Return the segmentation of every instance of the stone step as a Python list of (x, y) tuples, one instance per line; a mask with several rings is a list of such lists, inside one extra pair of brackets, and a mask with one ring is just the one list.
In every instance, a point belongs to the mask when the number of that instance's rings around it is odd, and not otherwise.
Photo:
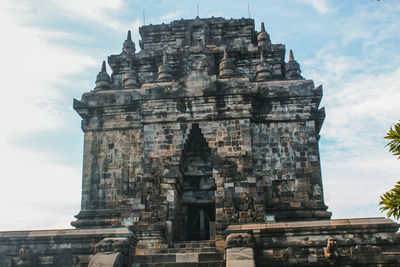
[(165, 263), (192, 263), (213, 262), (217, 262), (224, 261), (224, 257), (223, 253), (217, 252), (203, 252), (199, 253), (187, 253), (161, 254), (139, 255), (133, 255), (132, 258), (133, 262), (148, 264)]
[(220, 252), (214, 247), (206, 247), (190, 248), (186, 248), (183, 247), (179, 248), (173, 248), (159, 249), (153, 252), (160, 253), (172, 254), (179, 253), (195, 253), (214, 252)]
[(179, 241), (168, 245), (169, 248), (191, 248), (208, 247), (214, 247), (215, 249), (215, 241), (210, 241), (206, 240), (208, 241)]
[(226, 265), (225, 261), (210, 261), (210, 262), (190, 263), (143, 263), (145, 264), (139, 263), (135, 263), (130, 267), (173, 267), (177, 266), (182, 267), (225, 267)]

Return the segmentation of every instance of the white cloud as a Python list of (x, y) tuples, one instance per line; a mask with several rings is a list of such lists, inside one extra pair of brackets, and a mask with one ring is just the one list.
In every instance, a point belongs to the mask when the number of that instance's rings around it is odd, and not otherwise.
[[(336, 218), (350, 214), (354, 216), (382, 216), (378, 210), (379, 195), (391, 188), (399, 177), (400, 169), (400, 164), (387, 150), (384, 146), (384, 136), (391, 124), (397, 122), (400, 118), (400, 111), (398, 107), (400, 76), (400, 68), (387, 73), (373, 74), (368, 73), (368, 64), (362, 64), (366, 73), (346, 76), (346, 72), (351, 72), (345, 64), (331, 72), (327, 70), (335, 65), (327, 62), (322, 67), (320, 72), (326, 75), (319, 75), (318, 79), (330, 81), (329, 86), (325, 87), (325, 98), (323, 102), (326, 106), (327, 117), (321, 132), (322, 140), (321, 148), (322, 152), (322, 166), (326, 197), (326, 201), (333, 211)], [(344, 60), (332, 55), (326, 56), (328, 62), (331, 58), (334, 62)]]
[[(79, 168), (55, 163), (55, 155), (26, 147), (22, 147), (15, 143), (15, 136), (27, 136), (49, 130), (59, 129), (64, 126), (62, 111), (58, 103), (63, 97), (60, 91), (54, 87), (54, 83), (62, 84), (65, 75), (82, 72), (86, 67), (95, 65), (94, 59), (74, 51), (65, 50), (61, 47), (54, 47), (45, 39), (55, 33), (31, 26), (21, 26), (13, 8), (3, 2), (0, 5), (0, 32), (2, 39), (0, 46), (2, 52), (2, 63), (0, 69), (2, 76), (2, 105), (0, 105), (0, 119), (2, 123), (2, 129), (0, 135), (0, 144), (2, 148), (0, 159), (2, 172), (1, 179), (0, 200), (3, 220), (0, 224), (0, 230), (59, 227), (67, 227), (72, 218), (71, 210), (79, 208), (81, 172)], [(58, 212), (65, 213), (58, 216), (51, 216), (51, 212), (58, 211), (44, 206), (53, 203), (59, 205)], [(67, 208), (69, 216), (65, 216)]]
[[(8, 101), (4, 101), (0, 108), (0, 116), (4, 125), (7, 125), (7, 130), (1, 133), (9, 137), (17, 133), (31, 131), (39, 131), (59, 127), (63, 124), (59, 119), (59, 111), (54, 104), (56, 99), (60, 99), (61, 95), (52, 85), (55, 81), (62, 81), (64, 75), (81, 72), (86, 67), (94, 65), (95, 61), (90, 57), (57, 48), (48, 43), (43, 37), (53, 33), (36, 28), (19, 25), (15, 17), (3, 7), (1, 14), (0, 25), (1, 23), (0, 33), (3, 37), (0, 47), (1, 51), (5, 51), (2, 56), (2, 64), (0, 64), (0, 72), (5, 74), (2, 79), (2, 85), (6, 90), (6, 94)], [(8, 115), (12, 109), (12, 116)]]
[[(326, 201), (332, 211), (335, 218), (346, 216), (358, 217), (363, 216), (383, 216), (378, 209), (379, 195), (391, 188), (399, 178), (400, 168), (400, 162), (393, 157), (384, 146), (385, 142), (383, 138), (391, 125), (400, 119), (399, 99), (400, 69), (398, 65), (400, 58), (395, 52), (399, 48), (393, 38), (398, 38), (398, 28), (400, 24), (400, 20), (392, 15), (396, 12), (385, 6), (380, 6), (379, 10), (369, 13), (362, 6), (353, 16), (340, 20), (337, 25), (332, 25), (331, 33), (336, 41), (327, 44), (324, 48), (315, 53), (315, 57), (304, 62), (305, 76), (324, 84), (324, 95), (322, 105), (326, 106), (327, 117), (321, 131), (321, 153), (323, 178), (325, 189)], [(387, 22), (390, 17), (395, 18)]]
[(3, 218), (0, 222), (0, 230), (46, 229), (51, 228), (72, 228), (69, 224), (73, 219), (73, 215), (78, 213), (80, 205), (81, 171), (79, 167), (72, 167), (55, 163), (52, 161), (53, 155), (39, 151), (13, 145), (2, 141), (0, 143), (2, 150), (0, 157), (2, 173), (2, 185), (0, 188), (0, 204)]
[(136, 45), (136, 50), (138, 51), (140, 49), (139, 46), (139, 40), (141, 40), (141, 38), (139, 32), (139, 27), (142, 26), (142, 21), (139, 19), (137, 19), (134, 21), (127, 27), (126, 28), (130, 29), (132, 34), (132, 38)]
[(333, 8), (330, 7), (326, 0), (300, 0), (300, 1), (310, 5), (319, 13), (321, 14), (325, 14), (333, 11)]
[(160, 17), (160, 22), (169, 22), (173, 20), (177, 20), (177, 19), (181, 18), (184, 13), (184, 12), (180, 10), (175, 10), (177, 11), (172, 11), (165, 14)]
[(106, 26), (110, 27), (115, 30), (120, 31), (124, 28), (122, 24), (111, 16), (109, 14), (110, 11), (117, 11), (123, 7), (123, 0), (87, 0), (83, 1), (79, 0), (56, 0), (58, 1), (45, 0), (46, 5), (48, 9), (53, 9), (59, 12), (65, 13), (71, 16), (78, 17), (78, 19), (86, 19), (91, 20)]

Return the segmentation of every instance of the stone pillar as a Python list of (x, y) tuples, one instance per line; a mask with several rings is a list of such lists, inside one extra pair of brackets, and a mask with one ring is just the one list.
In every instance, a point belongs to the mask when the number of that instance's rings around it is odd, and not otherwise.
[(234, 233), (236, 234), (231, 234), (227, 236), (226, 241), (226, 267), (255, 267), (254, 252), (254, 240), (252, 234), (242, 233)]

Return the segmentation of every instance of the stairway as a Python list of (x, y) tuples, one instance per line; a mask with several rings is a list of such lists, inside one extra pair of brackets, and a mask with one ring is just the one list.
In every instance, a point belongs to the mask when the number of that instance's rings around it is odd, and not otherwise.
[(132, 261), (133, 263), (132, 267), (151, 267), (155, 266), (160, 267), (184, 266), (185, 267), (225, 267), (224, 253), (217, 250), (214, 241), (185, 241), (183, 242), (176, 242), (172, 244), (165, 244), (159, 249), (151, 251), (151, 254), (143, 255), (133, 255)]

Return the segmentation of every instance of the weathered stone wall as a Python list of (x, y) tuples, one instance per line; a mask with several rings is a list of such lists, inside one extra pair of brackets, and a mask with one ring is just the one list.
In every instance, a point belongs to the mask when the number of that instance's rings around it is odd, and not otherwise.
[[(399, 225), (388, 219), (382, 218), (362, 218), (358, 219), (344, 219), (312, 221), (275, 223), (244, 225), (231, 225), (226, 232), (251, 236), (254, 240), (251, 246), (254, 250), (256, 265), (261, 266), (397, 266), (399, 261), (399, 254), (394, 252), (399, 250), (399, 243), (396, 234)], [(250, 247), (243, 239), (232, 247)]]
[(70, 229), (58, 230), (25, 231), (5, 232), (0, 232), (0, 267), (25, 266), (48, 266), (67, 267), (71, 266), (80, 267), (88, 266), (91, 259), (96, 252), (96, 245), (103, 240), (118, 239), (129, 242), (117, 248), (101, 249), (103, 251), (113, 251), (110, 249), (116, 249), (115, 252), (121, 252), (121, 261), (128, 265), (129, 259), (129, 251), (133, 249), (135, 243), (135, 239), (130, 231), (125, 228), (120, 228), (112, 229), (109, 228), (105, 229), (96, 229), (74, 230)]
[[(263, 222), (267, 213), (275, 214), (277, 220), (323, 218), (329, 217), (323, 199), (318, 150), (318, 106), (321, 95), (320, 88), (315, 89), (311, 81), (257, 83), (255, 87), (243, 80), (232, 80), (230, 84), (222, 81), (224, 88), (219, 94), (199, 91), (200, 96), (186, 96), (171, 84), (149, 85), (142, 95), (132, 90), (123, 90), (114, 99), (110, 96), (114, 92), (107, 92), (87, 95), (74, 107), (84, 116), (83, 127), (85, 132), (84, 203), (91, 203), (87, 209), (117, 209), (122, 217), (114, 225), (123, 225), (123, 218), (130, 218), (135, 226), (146, 227), (154, 223), (163, 227), (166, 221), (178, 221), (182, 219), (184, 187), (182, 169), (183, 152), (193, 126), (197, 124), (209, 152), (207, 156), (212, 163), (212, 178), (215, 184), (215, 216), (217, 232), (221, 233), (228, 224)], [(179, 223), (174, 223), (175, 234), (180, 228)], [(169, 94), (163, 88), (172, 88)], [(231, 88), (232, 84), (240, 86)]]
[(233, 45), (238, 44), (245, 45), (249, 45), (255, 42), (254, 19), (244, 19), (236, 20), (221, 18), (217, 18), (201, 19), (197, 18), (193, 20), (176, 20), (169, 24), (143, 26), (138, 29), (142, 37), (141, 46), (143, 50), (154, 50), (163, 46), (178, 47), (202, 45), (208, 45), (213, 44), (218, 46), (224, 44)]
[(324, 207), (320, 166), (319, 162), (318, 143), (315, 130), (314, 121), (301, 121), (297, 122), (254, 123), (252, 128), (252, 132), (254, 165), (254, 176), (259, 178), (260, 183), (260, 187), (264, 187), (267, 213), (274, 214), (277, 220), (288, 219), (306, 219), (317, 218), (319, 214), (311, 215), (300, 211), (304, 210)]
[[(191, 20), (176, 21), (170, 24), (143, 26), (140, 30), (142, 36), (141, 51), (136, 53), (129, 34), (121, 54), (110, 56), (108, 60), (113, 72), (109, 78), (104, 65), (97, 78), (95, 90), (84, 94), (81, 101), (74, 101), (74, 108), (83, 117), (82, 128), (85, 133), (85, 142), (82, 209), (73, 225), (79, 227), (130, 226), (143, 234), (145, 230), (166, 231), (176, 239), (188, 239), (196, 216), (206, 216), (215, 226), (217, 239), (223, 238), (225, 228), (230, 224), (264, 222), (267, 214), (274, 215), (276, 220), (322, 219), (331, 217), (324, 204), (318, 150), (318, 133), (325, 114), (317, 109), (323, 92), (321, 88), (314, 88), (312, 81), (302, 80), (298, 66), (291, 55), (291, 69), (286, 70), (284, 45), (272, 44), (263, 26), (260, 33), (256, 33), (252, 19), (227, 20), (220, 18)], [(286, 71), (292, 71), (293, 80), (286, 80)], [(207, 225), (208, 232), (215, 231)]]

